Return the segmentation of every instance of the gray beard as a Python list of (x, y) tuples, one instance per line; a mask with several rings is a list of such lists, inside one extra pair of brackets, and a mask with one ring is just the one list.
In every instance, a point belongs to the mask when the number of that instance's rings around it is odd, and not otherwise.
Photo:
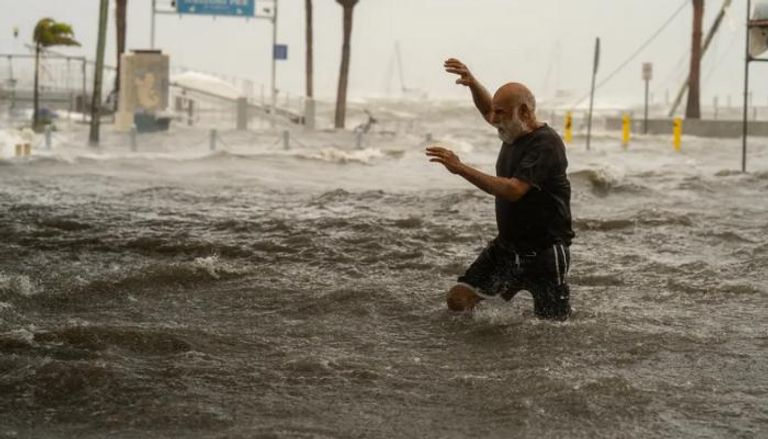
[(516, 121), (509, 123), (500, 123), (497, 127), (498, 135), (501, 140), (506, 143), (512, 143), (523, 133), (523, 129), (522, 124)]

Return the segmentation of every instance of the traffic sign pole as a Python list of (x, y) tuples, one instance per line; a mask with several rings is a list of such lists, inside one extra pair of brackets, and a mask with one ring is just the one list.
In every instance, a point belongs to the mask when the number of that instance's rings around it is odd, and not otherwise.
[(646, 134), (648, 133), (648, 119), (649, 97), (649, 83), (652, 78), (653, 66), (651, 63), (644, 63), (642, 67), (642, 76), (645, 83), (645, 95), (644, 118), (644, 128), (643, 133)]
[(277, 31), (278, 9), (278, 0), (275, 0), (274, 5), (273, 18), (272, 22), (273, 24), (272, 47), (271, 54), (272, 58), (271, 71), (271, 88), (272, 92), (271, 101), (271, 110), (274, 117), (274, 113), (276, 106), (277, 91), (276, 86), (276, 58), (275, 49), (277, 42)]

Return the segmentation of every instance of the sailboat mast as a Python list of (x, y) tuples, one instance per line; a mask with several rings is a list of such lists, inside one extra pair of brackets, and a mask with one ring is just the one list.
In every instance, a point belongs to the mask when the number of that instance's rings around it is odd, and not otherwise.
[(396, 41), (395, 45), (396, 57), (396, 61), (398, 68), (399, 77), (401, 86), (401, 91), (404, 93), (408, 91), (407, 87), (405, 86), (404, 79), (403, 69), (401, 56), (400, 45), (399, 41)]

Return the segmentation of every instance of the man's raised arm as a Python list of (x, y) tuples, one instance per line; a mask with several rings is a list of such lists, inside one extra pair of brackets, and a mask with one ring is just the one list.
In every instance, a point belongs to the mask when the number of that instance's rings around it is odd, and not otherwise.
[(466, 65), (454, 58), (450, 58), (444, 62), (444, 67), (446, 71), (460, 76), (456, 81), (456, 83), (470, 88), (473, 98), (474, 104), (487, 122), (491, 124), (492, 104), (492, 97), (482, 84), (474, 77)]

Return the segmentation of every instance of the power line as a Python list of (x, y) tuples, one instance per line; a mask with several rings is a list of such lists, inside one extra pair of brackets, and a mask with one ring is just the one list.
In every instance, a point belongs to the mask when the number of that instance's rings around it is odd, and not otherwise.
[[(656, 31), (634, 52), (605, 78), (600, 81), (595, 87), (595, 91), (608, 82), (631, 62), (666, 29), (688, 4), (688, 0), (684, 0), (678, 8), (657, 31)], [(573, 104), (574, 107), (578, 105), (589, 97), (589, 92)]]

